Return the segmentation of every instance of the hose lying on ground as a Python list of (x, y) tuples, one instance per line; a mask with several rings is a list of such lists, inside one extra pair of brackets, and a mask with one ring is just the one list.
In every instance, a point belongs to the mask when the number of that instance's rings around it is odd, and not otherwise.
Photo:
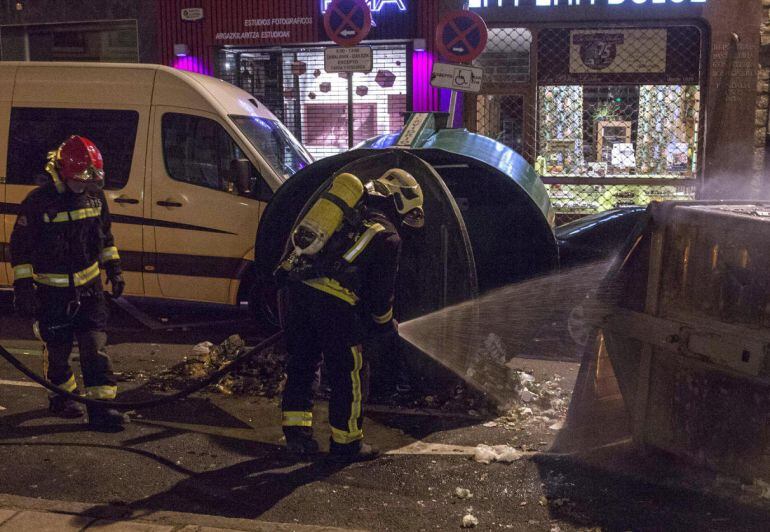
[(249, 350), (235, 358), (232, 362), (198, 382), (174, 394), (144, 401), (124, 402), (123, 401), (90, 399), (64, 390), (52, 384), (35, 373), (4, 348), (0, 345), (0, 355), (23, 374), (34, 381), (52, 392), (86, 405), (97, 406), (102, 406), (124, 410), (136, 410), (154, 407), (181, 399), (194, 393), (219, 380), (225, 375), (239, 368), (253, 356), (278, 342), (283, 337), (283, 331), (279, 331)]

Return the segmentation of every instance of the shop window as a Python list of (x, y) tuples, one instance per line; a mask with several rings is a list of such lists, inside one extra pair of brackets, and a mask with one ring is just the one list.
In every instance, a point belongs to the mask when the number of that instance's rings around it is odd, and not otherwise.
[(643, 205), (653, 200), (693, 198), (698, 168), (699, 131), (701, 118), (700, 59), (702, 36), (695, 27), (649, 28), (611, 28), (549, 28), (540, 31), (538, 39), (537, 144), (535, 166), (550, 188), (552, 201), (559, 213), (582, 215), (628, 205)]
[(530, 78), (530, 53), (532, 41), (532, 35), (529, 29), (523, 28), (490, 28), (488, 42), (484, 52), (474, 61), (474, 65), (484, 69), (483, 83), (485, 88), (500, 86), (513, 83), (527, 83)]
[(48, 152), (57, 148), (65, 139), (74, 134), (85, 136), (94, 142), (103, 155), (106, 181), (105, 188), (111, 190), (121, 190), (129, 180), (139, 117), (138, 112), (127, 110), (36, 108), (16, 108), (12, 109), (10, 127), (7, 172), (7, 183), (31, 185), (48, 181), (44, 169)]
[[(165, 113), (162, 119), (162, 137), (164, 158), (167, 171), (172, 179), (216, 190), (232, 192), (233, 184), (230, 175), (230, 165), (233, 160), (246, 158), (243, 153), (224, 128), (216, 121), (198, 116), (175, 113)], [(251, 174), (258, 175), (254, 169)]]

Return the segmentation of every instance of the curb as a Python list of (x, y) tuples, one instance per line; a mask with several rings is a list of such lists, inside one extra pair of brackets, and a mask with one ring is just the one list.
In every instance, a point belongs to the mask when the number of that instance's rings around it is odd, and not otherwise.
[(209, 529), (228, 530), (242, 532), (366, 532), (362, 530), (292, 523), (282, 523), (169, 511), (136, 510), (126, 507), (107, 504), (96, 504), (31, 498), (0, 493), (0, 530), (4, 530), (9, 521), (39, 516), (41, 512), (49, 514), (58, 514), (64, 519), (75, 517), (76, 525), (66, 530), (80, 530), (94, 527), (107, 529), (124, 530), (121, 525), (135, 525), (150, 532), (155, 527), (159, 530), (194, 532)]

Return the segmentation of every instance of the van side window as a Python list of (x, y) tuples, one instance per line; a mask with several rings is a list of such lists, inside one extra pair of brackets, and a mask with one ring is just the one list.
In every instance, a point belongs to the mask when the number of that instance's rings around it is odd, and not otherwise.
[(118, 190), (123, 188), (129, 180), (139, 117), (138, 111), (122, 110), (42, 108), (13, 107), (11, 114), (7, 168), (7, 182), (11, 184), (34, 185), (49, 181), (45, 169), (47, 153), (55, 149), (71, 135), (82, 135), (93, 141), (103, 155), (105, 175), (105, 189)]
[[(246, 156), (224, 128), (216, 121), (198, 116), (175, 113), (165, 113), (162, 119), (162, 131), (163, 151), (167, 172), (172, 179), (217, 190), (230, 192), (235, 189), (231, 174), (231, 162), (235, 159), (246, 159)], [(252, 175), (258, 175), (256, 171), (252, 168)]]

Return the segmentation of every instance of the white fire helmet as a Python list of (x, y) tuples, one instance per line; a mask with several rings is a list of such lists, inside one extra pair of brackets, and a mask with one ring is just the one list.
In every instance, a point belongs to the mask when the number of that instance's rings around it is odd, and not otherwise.
[(411, 174), (399, 168), (391, 168), (380, 177), (366, 184), (368, 193), (385, 197), (391, 197), (403, 224), (417, 229), (424, 225), (423, 194), (420, 186)]

